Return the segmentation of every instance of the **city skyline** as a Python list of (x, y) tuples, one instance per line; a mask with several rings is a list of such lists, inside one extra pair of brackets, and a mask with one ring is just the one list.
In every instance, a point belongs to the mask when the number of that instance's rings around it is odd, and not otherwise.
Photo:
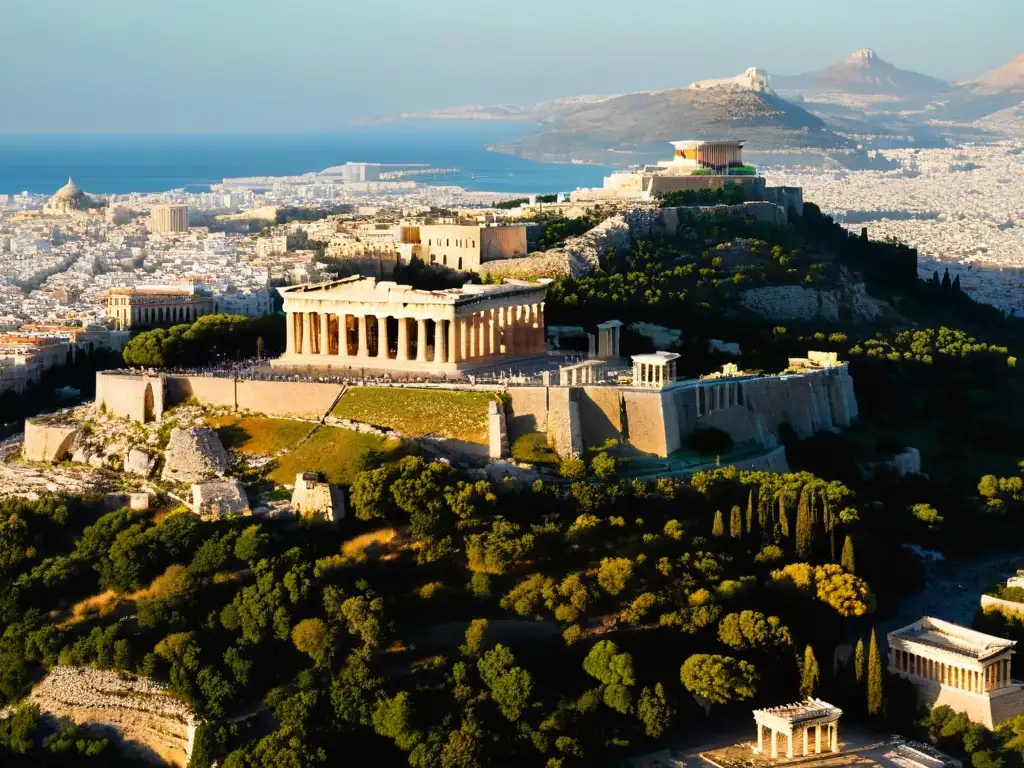
[(683, 86), (696, 79), (727, 76), (754, 65), (775, 74), (795, 74), (831, 65), (858, 48), (870, 47), (896, 66), (949, 80), (973, 77), (1000, 65), (1020, 51), (1019, 33), (1024, 27), (1024, 5), (998, 0), (946, 0), (940, 13), (923, 13), (913, 0), (835, 0), (826, 14), (811, 0), (790, 0), (767, 7), (744, 0), (733, 5), (734, 21), (708, 20), (667, 0), (653, 0), (640, 15), (603, 2), (525, 0), (514, 7), (446, 0), (427, 7), (405, 0), (383, 5), (300, 0), (283, 7), (223, 0), (213, 9), (194, 0), (178, 2), (174, 13), (158, 15), (124, 0), (65, 6), (55, 17), (52, 6), (13, 0), (5, 12), (7, 40), (0, 54), (0, 100), (11, 107), (0, 114), (0, 133), (336, 131), (358, 118), (466, 104), (523, 103), (588, 93), (606, 94)]

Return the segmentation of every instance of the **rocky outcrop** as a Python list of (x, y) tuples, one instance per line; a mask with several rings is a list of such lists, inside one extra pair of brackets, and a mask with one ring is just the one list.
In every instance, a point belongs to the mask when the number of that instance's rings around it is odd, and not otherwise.
[(169, 441), (164, 454), (165, 461), (162, 479), (187, 483), (199, 483), (225, 473), (229, 465), (228, 456), (216, 432), (209, 427), (192, 427), (188, 428), (176, 427), (171, 432)]
[(814, 289), (799, 285), (761, 287), (748, 290), (741, 294), (741, 303), (743, 307), (756, 313), (767, 320), (776, 322), (789, 321), (809, 321), (817, 319), (836, 323), (839, 319), (839, 291)]
[(61, 466), (43, 467), (21, 464), (12, 464), (0, 463), (0, 498), (15, 497), (36, 500), (46, 494), (63, 494), (73, 496), (81, 496), (104, 490), (113, 486), (116, 477), (108, 472), (86, 467), (69, 467)]
[(56, 666), (32, 691), (27, 701), (36, 705), (44, 715), (90, 728), (121, 743), (127, 756), (157, 764), (166, 763), (184, 768), (190, 759), (198, 720), (187, 705), (171, 696), (165, 687), (150, 679), (116, 672), (64, 666)]
[(225, 517), (251, 514), (248, 498), (241, 482), (235, 478), (192, 485), (192, 511), (201, 518), (211, 520), (220, 519)]
[(47, 419), (26, 419), (25, 426), (23, 457), (28, 461), (54, 462), (62, 460), (71, 454), (80, 431), (76, 425), (67, 423), (57, 422)]

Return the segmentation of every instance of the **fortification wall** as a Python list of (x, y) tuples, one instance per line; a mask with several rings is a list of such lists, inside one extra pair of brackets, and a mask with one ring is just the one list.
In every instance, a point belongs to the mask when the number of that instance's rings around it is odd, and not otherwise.
[(126, 755), (157, 764), (168, 764), (185, 768), (191, 756), (198, 721), (186, 705), (168, 694), (165, 687), (147, 678), (124, 676), (117, 672), (62, 666), (56, 666), (33, 689), (27, 700), (39, 707), (42, 714), (61, 720), (67, 720), (97, 731), (119, 743)]
[(342, 391), (342, 385), (336, 384), (301, 382), (284, 382), (239, 380), (236, 385), (237, 399), (236, 408), (274, 416), (292, 416), (306, 418), (320, 418), (331, 407)]
[(157, 420), (161, 418), (164, 407), (164, 376), (134, 376), (98, 372), (96, 376), (96, 403), (114, 415), (142, 422)]
[(27, 419), (24, 428), (23, 458), (29, 461), (52, 462), (61, 460), (71, 453), (79, 433), (78, 427), (72, 425), (52, 424), (36, 419)]
[(585, 446), (599, 445), (609, 440), (619, 440), (623, 438), (622, 407), (620, 392), (616, 388), (602, 387), (584, 387), (579, 402), (580, 414), (581, 436)]
[(531, 432), (548, 433), (548, 390), (544, 387), (516, 387), (508, 390), (511, 411), (507, 424), (510, 439), (514, 441), (518, 437)]
[(766, 454), (748, 459), (744, 459), (734, 462), (734, 466), (740, 471), (761, 471), (782, 474), (789, 473), (790, 469), (784, 446), (778, 446)]
[(205, 405), (236, 408), (236, 383), (234, 379), (214, 377), (186, 376), (166, 376), (166, 382), (168, 402), (176, 404), (192, 398)]
[[(622, 394), (629, 436), (629, 444), (638, 450), (658, 456), (665, 456), (679, 447), (678, 426), (678, 417), (675, 406), (671, 407), (668, 416), (671, 421), (667, 422), (663, 398), (661, 391), (652, 391), (624, 390)], [(675, 437), (669, 438), (669, 430), (675, 431)]]
[(756, 417), (753, 412), (741, 405), (729, 408), (714, 411), (697, 419), (695, 428), (706, 429), (718, 429), (728, 433), (735, 443), (752, 441), (762, 443), (761, 435), (757, 428)]
[(549, 408), (547, 422), (547, 430), (550, 443), (554, 446), (555, 451), (561, 458), (581, 454), (583, 449), (579, 418), (579, 404), (572, 399), (573, 392), (571, 388), (559, 388), (550, 388), (548, 392)]

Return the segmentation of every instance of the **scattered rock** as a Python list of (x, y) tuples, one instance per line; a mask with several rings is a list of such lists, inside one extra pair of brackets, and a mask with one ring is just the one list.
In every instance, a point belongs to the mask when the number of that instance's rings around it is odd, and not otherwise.
[(225, 517), (239, 515), (250, 515), (251, 511), (246, 493), (240, 481), (234, 478), (192, 485), (192, 511), (198, 516), (204, 519), (219, 519)]

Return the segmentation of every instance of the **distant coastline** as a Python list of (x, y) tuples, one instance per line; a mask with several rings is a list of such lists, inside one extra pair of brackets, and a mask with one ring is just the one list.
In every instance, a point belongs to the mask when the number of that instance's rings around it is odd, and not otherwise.
[(257, 176), (286, 176), (318, 171), (350, 161), (429, 165), (444, 168), (459, 168), (461, 173), (433, 183), (459, 186), (471, 191), (526, 194), (568, 192), (579, 187), (599, 185), (609, 169), (594, 165), (542, 163), (488, 150), (491, 145), (529, 127), (521, 123), (514, 126), (492, 122), (454, 122), (441, 126), (411, 122), (363, 129), (349, 128), (334, 134), (133, 134), (40, 135), (0, 134), (0, 194), (50, 194), (72, 176), (83, 189), (96, 194), (123, 194), (153, 192), (218, 183), (225, 178)]

